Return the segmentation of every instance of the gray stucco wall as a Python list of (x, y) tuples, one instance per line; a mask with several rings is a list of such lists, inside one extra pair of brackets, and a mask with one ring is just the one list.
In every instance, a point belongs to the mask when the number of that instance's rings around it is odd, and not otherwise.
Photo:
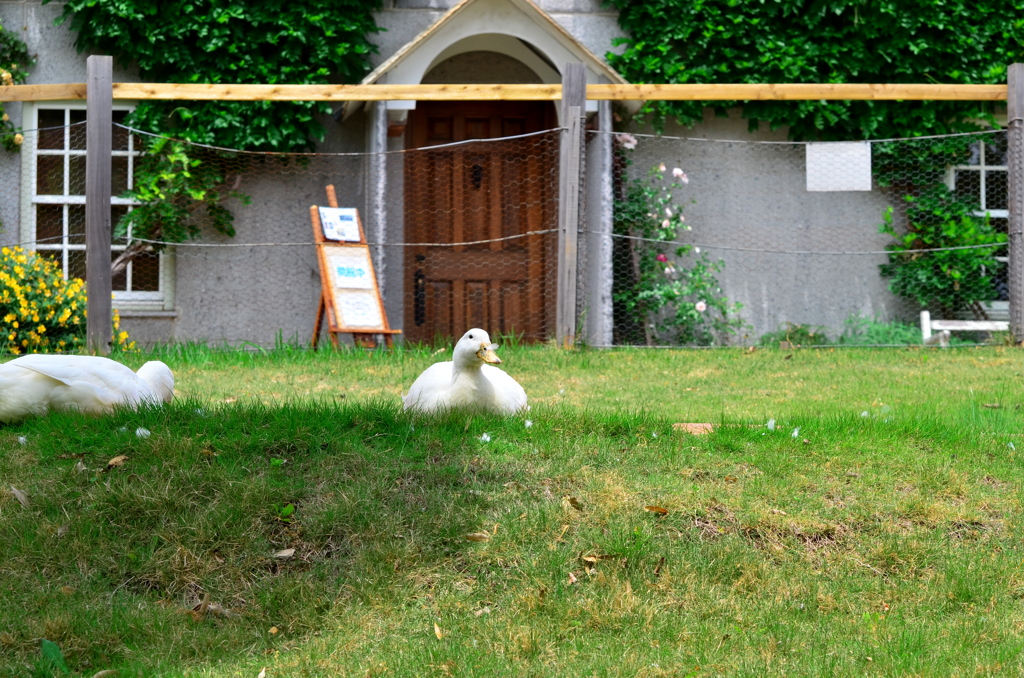
[(742, 303), (741, 317), (751, 325), (751, 341), (786, 322), (827, 326), (833, 339), (851, 315), (892, 320), (908, 310), (889, 292), (877, 266), (887, 260), (885, 254), (863, 254), (882, 251), (890, 239), (877, 231), (885, 208), (893, 201), (875, 185), (872, 191), (807, 192), (804, 144), (785, 143), (786, 129), (758, 133), (755, 143), (739, 110), (732, 110), (728, 118), (715, 117), (709, 110), (702, 122), (689, 129), (669, 122), (661, 139), (642, 138), (632, 156), (631, 177), (663, 162), (668, 168), (681, 167), (690, 181), (679, 194), (690, 230), (680, 240), (701, 246), (711, 259), (725, 261), (724, 271), (716, 275), (729, 301)]

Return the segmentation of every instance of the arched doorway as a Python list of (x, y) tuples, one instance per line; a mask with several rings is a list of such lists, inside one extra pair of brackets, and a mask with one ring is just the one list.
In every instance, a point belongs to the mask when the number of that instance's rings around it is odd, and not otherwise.
[[(527, 136), (556, 126), (554, 107), (550, 102), (471, 102), (420, 102), (409, 115), (406, 131), (406, 149), (423, 149), (439, 145), (437, 150), (415, 150), (406, 156), (404, 168), (404, 240), (409, 244), (404, 253), (405, 295), (404, 337), (410, 341), (431, 341), (438, 337), (457, 337), (471, 327), (485, 328), (493, 336), (514, 334), (527, 340), (544, 340), (553, 329), (555, 281), (555, 233), (540, 233), (554, 229), (557, 217), (558, 132)], [(489, 82), (524, 79), (515, 60), (492, 53), (469, 53), (440, 64), (423, 79), (467, 82), (466, 67), (471, 67), (480, 79), (480, 59), (489, 59), (493, 68), (484, 70)], [(479, 140), (519, 136), (508, 140), (472, 143)]]

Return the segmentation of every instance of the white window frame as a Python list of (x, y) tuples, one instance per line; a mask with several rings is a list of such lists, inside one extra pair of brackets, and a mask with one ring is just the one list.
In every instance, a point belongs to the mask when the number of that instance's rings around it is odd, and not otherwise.
[[(982, 209), (972, 212), (972, 216), (1009, 219), (1009, 209), (986, 209), (987, 199), (987, 185), (988, 173), (997, 171), (1006, 172), (1008, 181), (1008, 165), (992, 165), (987, 163), (986, 154), (987, 144), (984, 137), (978, 139), (979, 147), (979, 164), (954, 165), (947, 168), (946, 183), (951, 191), (956, 190), (956, 176), (958, 170), (979, 172), (979, 195)], [(1008, 301), (996, 301), (985, 304), (990, 310), (1008, 308)], [(1005, 264), (1009, 261), (1008, 255), (994, 256), (995, 260)]]
[[(22, 160), (20, 241), (31, 244), (27, 249), (52, 252), (59, 251), (62, 268), (67, 276), (69, 252), (85, 251), (85, 244), (69, 243), (67, 206), (85, 205), (85, 195), (68, 195), (70, 158), (87, 154), (85, 149), (71, 149), (66, 135), (64, 149), (37, 149), (38, 134), (26, 134), (21, 150)], [(158, 291), (130, 291), (132, 270), (130, 265), (126, 273), (129, 290), (114, 290), (113, 307), (119, 311), (126, 311), (133, 315), (144, 315), (148, 312), (157, 312), (160, 316), (173, 309), (174, 289), (173, 272), (175, 265), (173, 248), (166, 248), (159, 256)], [(64, 195), (36, 195), (37, 163), (39, 156), (64, 156)], [(63, 239), (58, 245), (36, 242), (37, 213), (36, 206), (43, 204), (65, 206)], [(23, 109), (23, 129), (38, 130), (38, 113), (40, 109), (64, 109), (66, 124), (70, 110), (86, 110), (84, 101), (46, 101), (42, 102), (26, 102)], [(128, 150), (112, 150), (112, 156), (128, 158), (128, 188), (132, 187), (135, 160), (140, 154), (135, 135), (129, 135)], [(138, 202), (112, 195), (110, 205), (131, 207)], [(114, 102), (113, 111), (130, 111), (135, 108), (134, 102)], [(112, 244), (112, 253), (126, 249), (126, 244)]]

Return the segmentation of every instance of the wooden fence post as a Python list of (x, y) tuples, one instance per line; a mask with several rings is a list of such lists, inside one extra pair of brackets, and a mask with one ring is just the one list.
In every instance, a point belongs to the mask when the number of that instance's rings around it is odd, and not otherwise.
[(582, 140), (582, 122), (586, 97), (586, 77), (583, 63), (567, 63), (563, 70), (561, 115), (564, 132), (560, 149), (558, 255), (558, 274), (556, 316), (556, 340), (559, 346), (570, 348), (575, 343), (576, 317), (577, 266)]
[(112, 336), (111, 213), (112, 180), (111, 176), (112, 124), (112, 57), (95, 55), (87, 57), (86, 184), (85, 226), (86, 234), (87, 348), (90, 353), (106, 354), (110, 351)]
[(1010, 64), (1008, 71), (1008, 206), (1009, 210), (1008, 231), (1008, 275), (1010, 314), (1010, 330), (1017, 344), (1024, 341), (1024, 63)]

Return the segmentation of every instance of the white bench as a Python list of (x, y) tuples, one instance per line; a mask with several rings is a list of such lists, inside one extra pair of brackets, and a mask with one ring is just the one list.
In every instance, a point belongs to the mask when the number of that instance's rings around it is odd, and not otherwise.
[(932, 320), (929, 311), (920, 312), (920, 319), (922, 334), (922, 339), (925, 345), (932, 345), (937, 344), (943, 347), (948, 347), (951, 331), (1007, 331), (1009, 327), (1008, 321)]

